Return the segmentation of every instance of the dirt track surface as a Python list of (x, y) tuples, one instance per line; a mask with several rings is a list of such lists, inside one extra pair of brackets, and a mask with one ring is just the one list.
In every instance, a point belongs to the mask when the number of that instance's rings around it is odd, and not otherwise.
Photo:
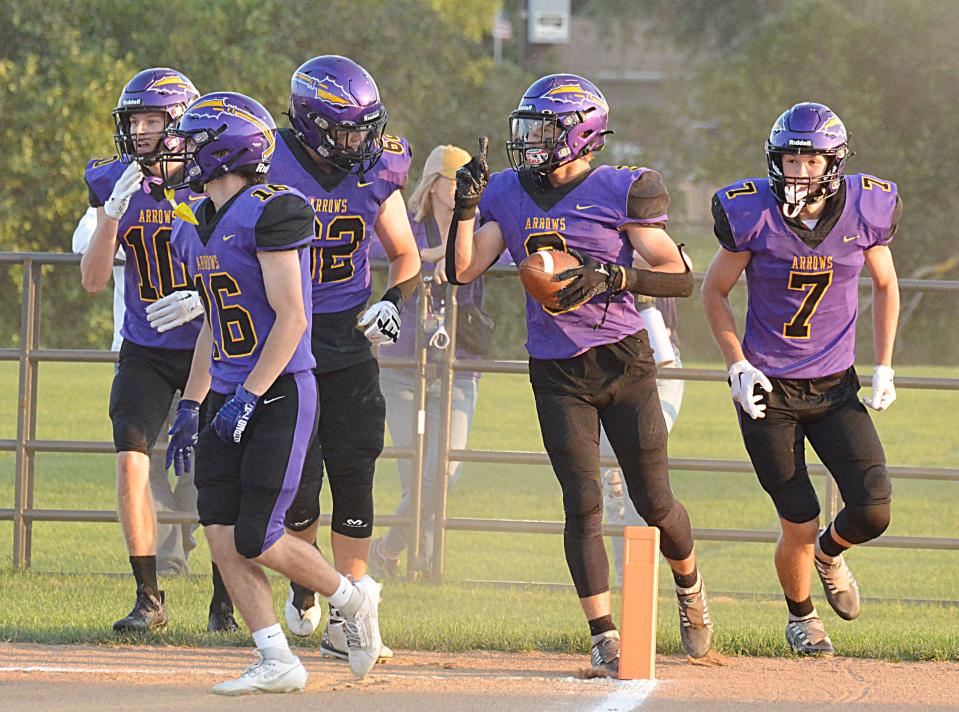
[(714, 666), (693, 665), (679, 658), (658, 658), (657, 683), (578, 679), (586, 656), (539, 653), (514, 654), (485, 652), (451, 654), (399, 650), (393, 662), (379, 666), (363, 681), (353, 679), (345, 662), (324, 659), (311, 650), (298, 652), (311, 675), (306, 694), (223, 698), (207, 693), (212, 684), (239, 674), (252, 660), (252, 650), (139, 647), (52, 646), (0, 644), (0, 707), (6, 712), (124, 710), (137, 709), (215, 712), (219, 710), (258, 710), (347, 709), (353, 712), (368, 710), (486, 712), (497, 710), (563, 710), (619, 712), (630, 710), (792, 710), (849, 710), (850, 703), (863, 710), (954, 710), (959, 708), (959, 663), (897, 663), (841, 658), (816, 660), (756, 658), (729, 658)]

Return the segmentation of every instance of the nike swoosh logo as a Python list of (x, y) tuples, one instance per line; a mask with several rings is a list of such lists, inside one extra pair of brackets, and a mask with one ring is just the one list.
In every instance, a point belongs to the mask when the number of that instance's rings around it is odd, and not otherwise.
[(847, 236), (843, 237), (843, 242), (846, 243), (854, 241), (858, 239), (859, 239), (860, 235), (856, 234), (858, 235), (851, 236)]
[(271, 399), (264, 400), (264, 404), (266, 405), (279, 400), (285, 398), (285, 396), (279, 396)]
[(358, 182), (356, 187), (359, 188), (367, 187), (373, 184), (373, 182), (372, 181), (363, 183)]
[(223, 241), (227, 241), (235, 237), (235, 234), (230, 234), (232, 235), (223, 236)]
[(584, 205), (577, 204), (576, 206), (576, 210), (583, 210), (591, 208), (598, 207), (594, 204)]
[(191, 195), (187, 197), (190, 202), (194, 202), (202, 199), (206, 196), (200, 195)]

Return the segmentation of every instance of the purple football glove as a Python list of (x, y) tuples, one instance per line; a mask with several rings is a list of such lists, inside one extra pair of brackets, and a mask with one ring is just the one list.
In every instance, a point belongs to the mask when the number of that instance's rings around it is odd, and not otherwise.
[(240, 443), (242, 436), (252, 417), (258, 401), (258, 397), (245, 389), (242, 385), (238, 385), (234, 396), (223, 405), (217, 413), (212, 423), (212, 427), (220, 438), (229, 443)]
[(173, 463), (176, 476), (180, 476), (191, 471), (192, 467), (192, 453), (198, 437), (200, 404), (195, 401), (183, 399), (178, 403), (176, 418), (168, 432), (170, 439), (166, 452), (165, 465), (168, 470)]

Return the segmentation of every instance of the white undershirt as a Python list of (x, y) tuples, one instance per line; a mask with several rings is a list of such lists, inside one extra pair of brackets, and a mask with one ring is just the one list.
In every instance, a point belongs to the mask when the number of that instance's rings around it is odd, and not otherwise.
[(802, 219), (801, 221), (809, 230), (814, 230), (818, 223), (819, 219), (817, 217), (812, 219)]

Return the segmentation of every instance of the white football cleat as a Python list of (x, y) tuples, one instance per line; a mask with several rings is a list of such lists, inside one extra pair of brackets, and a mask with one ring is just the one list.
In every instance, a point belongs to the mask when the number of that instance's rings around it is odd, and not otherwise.
[(343, 627), (347, 643), (349, 663), (352, 671), (356, 676), (363, 677), (373, 668), (380, 656), (382, 641), (378, 624), (378, 609), (382, 586), (367, 575), (352, 584), (361, 595), (359, 605), (351, 616), (341, 609), (343, 616)]
[[(321, 654), (325, 657), (329, 657), (348, 661), (348, 645), (342, 616), (337, 609), (331, 606), (329, 614), (320, 645)], [(393, 650), (383, 643), (380, 652), (378, 662), (384, 662), (394, 657)]]
[[(304, 609), (298, 607), (293, 603), (294, 593), (291, 585), (288, 590), (288, 594), (284, 608), (284, 614), (287, 625), (291, 633), (297, 636), (304, 637), (312, 635), (319, 627), (322, 620), (323, 614), (315, 593), (312, 597), (312, 605)], [(309, 599), (305, 602), (309, 604)]]
[(253, 693), (287, 693), (304, 691), (309, 675), (298, 658), (294, 657), (290, 663), (271, 657), (267, 658), (260, 655), (259, 661), (250, 667), (238, 678), (220, 683), (213, 687), (211, 691), (215, 694), (227, 696), (235, 696)]

